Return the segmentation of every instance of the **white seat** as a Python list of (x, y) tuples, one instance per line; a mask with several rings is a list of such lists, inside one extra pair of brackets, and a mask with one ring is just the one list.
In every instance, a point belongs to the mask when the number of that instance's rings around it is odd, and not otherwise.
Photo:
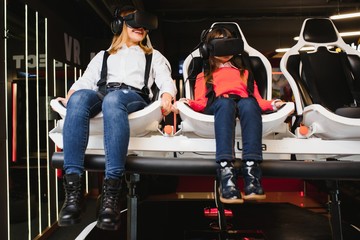
[[(360, 78), (359, 74), (360, 64), (360, 53), (346, 44), (340, 36), (336, 28), (331, 20), (326, 18), (313, 19), (305, 19), (302, 26), (298, 42), (288, 51), (284, 55), (281, 60), (280, 65), (281, 70), (288, 81), (293, 91), (297, 111), (297, 115), (302, 116), (302, 124), (308, 127), (309, 131), (297, 135), (304, 138), (315, 137), (329, 140), (352, 139), (360, 139), (360, 108), (355, 106), (349, 106), (359, 100), (353, 94), (360, 89), (353, 88), (360, 85)], [(347, 57), (349, 60), (349, 66), (348, 70), (352, 76), (352, 86), (348, 85), (349, 78), (346, 77), (345, 66), (342, 61)], [(307, 61), (300, 55), (299, 50), (307, 52)], [(340, 49), (346, 53), (345, 58), (341, 58), (339, 51)], [(310, 50), (305, 50), (304, 47), (310, 47)]]
[[(232, 30), (239, 37), (241, 37), (244, 43), (244, 49), (249, 55), (252, 66), (256, 66), (256, 69), (253, 69), (254, 77), (258, 85), (260, 93), (264, 99), (271, 100), (272, 94), (272, 71), (271, 64), (265, 56), (250, 46), (248, 44), (238, 24), (233, 22), (220, 22), (218, 23), (214, 23), (211, 27), (222, 25)], [(200, 137), (209, 138), (214, 138), (214, 116), (201, 113), (195, 111), (182, 102), (177, 102), (177, 104), (182, 122), (181, 123), (181, 130), (184, 134), (189, 133), (193, 133)], [(263, 137), (268, 136), (272, 134), (283, 133), (287, 135), (289, 127), (285, 121), (294, 111), (294, 103), (290, 102), (278, 111), (262, 115), (263, 127)], [(189, 71), (197, 65), (193, 60), (200, 57), (199, 49), (195, 49), (185, 60), (183, 66), (183, 75), (185, 83), (185, 97), (193, 100), (193, 88), (196, 76), (189, 76)], [(237, 120), (236, 131), (236, 138), (241, 138), (241, 133), (239, 120)]]
[[(141, 110), (129, 114), (130, 136), (133, 137), (139, 137), (144, 136), (152, 132), (158, 132), (159, 125), (163, 118), (161, 111), (161, 102), (162, 101), (158, 100)], [(91, 119), (90, 122), (89, 136), (89, 140), (87, 148), (88, 150), (97, 149), (103, 149), (103, 116), (101, 112)], [(66, 108), (55, 99), (52, 99), (50, 105), (54, 111), (58, 112), (62, 119), (58, 120), (56, 127), (49, 132), (50, 138), (55, 142), (56, 146), (62, 149), (63, 145), (63, 141), (62, 134), (63, 124), (66, 113)]]
[[(128, 115), (130, 130), (130, 137), (141, 137), (149, 134), (153, 132), (158, 132), (159, 128), (159, 124), (163, 121), (163, 116), (161, 110), (161, 101), (158, 96), (154, 98), (159, 100), (153, 102), (143, 109), (132, 113)], [(89, 139), (88, 143), (87, 150), (104, 150), (103, 137), (103, 118), (102, 111), (94, 117), (90, 119), (89, 134)], [(65, 117), (66, 113), (66, 109), (60, 102), (55, 99), (50, 101), (50, 105), (54, 111), (58, 112), (62, 119), (58, 120), (56, 125), (54, 129), (49, 132), (49, 136), (54, 142), (58, 148), (63, 148), (63, 141), (62, 132), (63, 124)], [(152, 44), (148, 34), (146, 37), (147, 40), (146, 43), (148, 47), (152, 48)]]

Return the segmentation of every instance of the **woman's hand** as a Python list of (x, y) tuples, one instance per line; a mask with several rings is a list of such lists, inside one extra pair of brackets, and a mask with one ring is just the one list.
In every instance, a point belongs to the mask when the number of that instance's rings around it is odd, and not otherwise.
[(163, 115), (166, 116), (173, 111), (173, 107), (174, 108), (172, 104), (172, 96), (168, 93), (163, 93), (161, 97), (161, 110)]
[(58, 101), (66, 108), (68, 100), (68, 98), (61, 97), (57, 97), (56, 100)]
[(75, 91), (73, 90), (69, 90), (67, 95), (66, 98), (62, 97), (57, 97), (56, 100), (60, 102), (65, 108), (67, 107), (67, 103), (70, 97)]

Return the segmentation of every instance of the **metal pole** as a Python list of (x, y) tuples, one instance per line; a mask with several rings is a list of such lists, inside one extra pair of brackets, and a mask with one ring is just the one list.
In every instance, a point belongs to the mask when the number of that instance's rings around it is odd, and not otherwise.
[(135, 173), (131, 173), (127, 179), (126, 178), (128, 189), (127, 204), (128, 208), (127, 217), (127, 240), (136, 240), (137, 238), (137, 203), (138, 199), (136, 194), (135, 191), (136, 187), (136, 183), (140, 181), (140, 175)]

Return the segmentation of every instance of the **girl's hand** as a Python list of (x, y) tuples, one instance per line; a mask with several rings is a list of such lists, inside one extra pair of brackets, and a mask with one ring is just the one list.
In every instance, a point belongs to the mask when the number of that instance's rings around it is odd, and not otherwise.
[(177, 107), (177, 102), (182, 102), (189, 105), (189, 99), (185, 98), (180, 98), (173, 106), (173, 107), (172, 111), (177, 114), (179, 114), (179, 111)]
[(189, 105), (189, 99), (185, 98), (181, 98), (177, 101), (181, 102), (185, 102), (184, 103)]
[(275, 111), (279, 110), (285, 103), (286, 105), (286, 102), (284, 102), (281, 100), (275, 100), (273, 103), (273, 107)]

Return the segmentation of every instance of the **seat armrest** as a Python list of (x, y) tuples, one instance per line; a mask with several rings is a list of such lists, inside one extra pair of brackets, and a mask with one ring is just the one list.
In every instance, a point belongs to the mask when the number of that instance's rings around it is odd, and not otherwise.
[(50, 104), (51, 108), (61, 116), (61, 118), (65, 118), (66, 112), (66, 108), (60, 101), (56, 99), (52, 99), (50, 102)]

